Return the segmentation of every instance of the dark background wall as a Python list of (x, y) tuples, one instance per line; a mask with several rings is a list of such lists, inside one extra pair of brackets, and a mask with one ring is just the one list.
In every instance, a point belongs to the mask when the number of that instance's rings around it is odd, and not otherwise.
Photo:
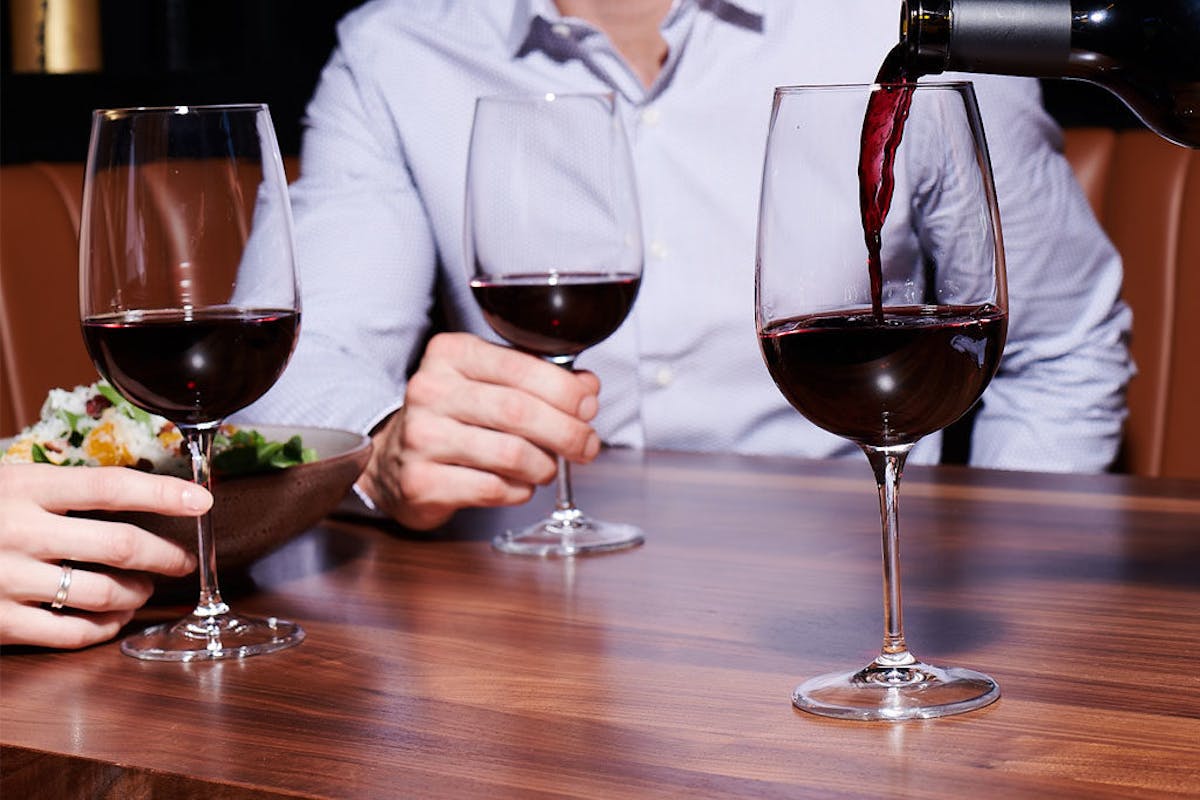
[(0, 0), (3, 56), (0, 72), (0, 162), (9, 163), (36, 160), (84, 160), (92, 108), (240, 102), (268, 102), (284, 152), (298, 152), (301, 114), (335, 40), (335, 21), (363, 0), (100, 0), (101, 72), (46, 75), (13, 71), (11, 6), (23, 0)]
[[(10, 12), (12, 4), (35, 0), (0, 0), (2, 63), (0, 67), (0, 163), (40, 160), (82, 160), (85, 155), (92, 108), (263, 101), (270, 104), (284, 154), (298, 153), (302, 110), (334, 43), (335, 21), (364, 0), (100, 0), (101, 71), (71, 74), (13, 72)], [(1137, 124), (1119, 102), (1100, 89), (1076, 82), (1052, 81), (1045, 84), (1047, 108), (1066, 126), (1098, 124), (1125, 126)]]

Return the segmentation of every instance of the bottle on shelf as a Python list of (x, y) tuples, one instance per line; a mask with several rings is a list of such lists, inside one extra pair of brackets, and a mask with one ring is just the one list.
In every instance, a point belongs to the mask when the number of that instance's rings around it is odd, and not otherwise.
[(1200, 148), (1200, 0), (902, 0), (900, 48), (910, 78), (952, 71), (1079, 79), (1098, 84), (1116, 95), (1149, 127), (1168, 140), (1187, 147)]

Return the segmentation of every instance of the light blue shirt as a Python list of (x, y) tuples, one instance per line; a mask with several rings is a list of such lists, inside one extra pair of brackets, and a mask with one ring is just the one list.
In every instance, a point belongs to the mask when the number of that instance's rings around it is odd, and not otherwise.
[[(868, 0), (815, 3), (792, 0), (676, 0), (661, 29), (670, 53), (656, 84), (646, 90), (601, 32), (581, 20), (561, 17), (551, 0), (375, 0), (348, 15), (338, 26), (339, 41), (307, 111), (301, 178), (292, 188), (304, 303), (301, 342), (279, 385), (242, 418), (368, 431), (403, 402), (407, 374), (418, 362), (437, 296), (449, 326), (496, 340), (470, 294), (463, 257), (464, 177), (474, 99), (479, 95), (526, 92), (615, 91), (631, 135), (643, 220), (646, 260), (640, 294), (628, 321), (613, 337), (580, 356), (578, 366), (596, 371), (603, 384), (596, 428), (609, 445), (821, 457), (857, 453), (856, 446), (812, 426), (785, 402), (763, 365), (756, 337), (753, 282), (758, 194), (773, 87), (784, 84), (869, 82), (897, 37), (898, 4)], [(1010, 330), (1006, 353), (975, 426), (972, 463), (1005, 468), (1086, 471), (1103, 469), (1114, 458), (1124, 414), (1124, 388), (1132, 369), (1125, 344), (1131, 315), (1118, 298), (1122, 269), (1060, 153), (1060, 132), (1042, 109), (1035, 80), (974, 77), (991, 150), (1003, 222), (1010, 284)], [(912, 460), (937, 461), (939, 437), (920, 443)]]

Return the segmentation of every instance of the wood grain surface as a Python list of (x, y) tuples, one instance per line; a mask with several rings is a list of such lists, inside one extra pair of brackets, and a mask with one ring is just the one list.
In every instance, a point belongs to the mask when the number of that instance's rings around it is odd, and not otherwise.
[[(637, 550), (565, 561), (501, 555), (487, 541), (501, 527), (531, 520), (551, 502), (544, 494), (524, 508), (464, 513), (443, 531), (423, 536), (346, 519), (330, 519), (257, 563), (246, 575), (224, 575), (227, 598), (240, 610), (296, 618), (309, 632), (304, 644), (280, 654), (205, 664), (142, 663), (121, 655), (113, 642), (74, 654), (12, 649), (0, 656), (0, 795), (8, 798), (658, 798), (1195, 798), (1200, 780), (1200, 482), (912, 467), (900, 488), (905, 625), (913, 652), (930, 662), (980, 668), (1001, 682), (1002, 698), (983, 710), (944, 719), (899, 723), (834, 721), (793, 710), (788, 696), (795, 683), (818, 673), (864, 665), (880, 647), (882, 606), (878, 505), (867, 464), (613, 451), (575, 472), (578, 500), (590, 514), (641, 524), (648, 542)], [(177, 616), (191, 598), (167, 586), (137, 624)]]

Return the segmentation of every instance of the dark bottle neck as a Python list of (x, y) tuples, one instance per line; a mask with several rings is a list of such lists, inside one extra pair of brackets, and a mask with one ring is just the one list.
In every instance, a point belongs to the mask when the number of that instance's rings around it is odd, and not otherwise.
[(1062, 75), (1070, 60), (1072, 20), (1071, 0), (972, 0), (956, 3), (951, 0), (903, 0), (901, 20), (901, 40), (907, 46), (909, 67), (917, 74), (937, 74), (944, 71), (1044, 76)]

